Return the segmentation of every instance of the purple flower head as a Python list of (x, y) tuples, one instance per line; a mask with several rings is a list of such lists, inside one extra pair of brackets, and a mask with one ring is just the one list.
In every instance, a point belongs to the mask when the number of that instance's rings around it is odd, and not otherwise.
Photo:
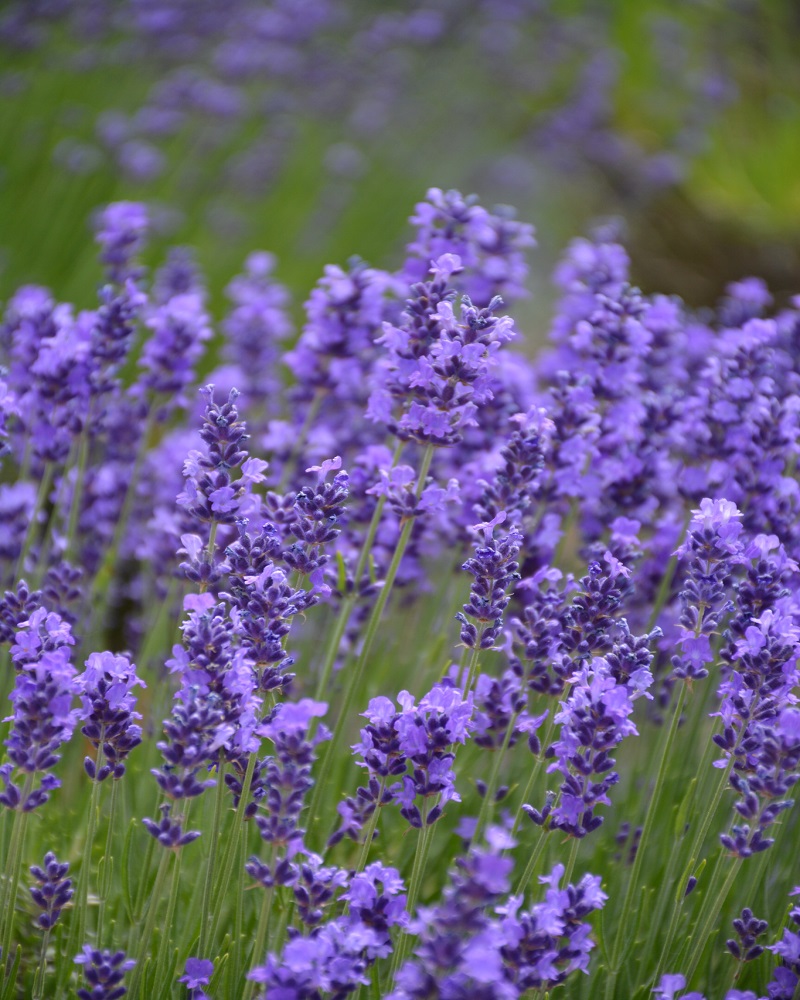
[(213, 961), (193, 957), (189, 957), (185, 965), (185, 974), (177, 979), (179, 983), (185, 983), (190, 1000), (209, 1000), (208, 995), (204, 992), (203, 987), (208, 986), (214, 971)]
[[(28, 663), (17, 673), (15, 686), (10, 696), (15, 712), (4, 721), (12, 721), (11, 731), (5, 742), (11, 764), (4, 765), (2, 776), (6, 786), (0, 802), (9, 808), (30, 811), (45, 803), (53, 789), (59, 787), (60, 781), (48, 773), (60, 760), (59, 747), (70, 738), (81, 713), (72, 707), (74, 699), (81, 691), (66, 645), (53, 650), (41, 653), (37, 661)], [(28, 775), (43, 774), (39, 788), (31, 791), (23, 802), (19, 788), (11, 781), (13, 768), (19, 768)]]
[(732, 581), (731, 574), (733, 569), (744, 562), (744, 547), (739, 537), (742, 529), (741, 514), (736, 505), (726, 500), (713, 500), (706, 498), (693, 514), (685, 540), (676, 553), (685, 562), (684, 587), (680, 594), (681, 612), (679, 623), (681, 652), (673, 658), (674, 677), (699, 679), (707, 675), (707, 667), (713, 658), (709, 638), (718, 628), (723, 616), (731, 607), (728, 596)]
[(42, 866), (34, 865), (29, 869), (37, 884), (30, 887), (30, 893), (34, 903), (42, 912), (37, 916), (37, 923), (42, 930), (49, 931), (57, 922), (63, 909), (73, 897), (72, 880), (67, 877), (69, 869), (69, 863), (60, 863), (52, 852), (46, 852)]
[(367, 413), (371, 420), (386, 424), (390, 431), (402, 439), (448, 446), (461, 440), (463, 429), (473, 424), (479, 407), (494, 398), (492, 372), (495, 366), (495, 355), (502, 345), (515, 335), (511, 318), (494, 316), (494, 312), (501, 304), (500, 298), (492, 299), (487, 307), (479, 309), (466, 297), (462, 300), (459, 319), (455, 316), (451, 303), (454, 293), (447, 284), (459, 262), (457, 256), (445, 255), (433, 262), (431, 280), (413, 285), (400, 326), (385, 323), (380, 341), (388, 353), (376, 373)]
[(75, 644), (75, 640), (68, 622), (55, 612), (49, 612), (46, 608), (39, 606), (32, 613), (28, 619), (19, 623), (14, 642), (11, 648), (11, 657), (17, 669), (24, 669), (37, 660), (42, 653), (55, 651), (63, 647)]
[(492, 649), (502, 631), (504, 611), (510, 600), (514, 585), (519, 578), (519, 567), (517, 557), (523, 538), (522, 533), (514, 526), (501, 533), (499, 540), (494, 538), (494, 528), (506, 520), (506, 511), (500, 511), (489, 521), (475, 525), (472, 529), (475, 535), (475, 554), (463, 564), (462, 568), (474, 577), (469, 599), (457, 617), (461, 624), (461, 640), (468, 648)]
[(727, 950), (741, 963), (752, 961), (764, 952), (764, 946), (757, 944), (757, 939), (768, 931), (768, 921), (757, 919), (750, 908), (744, 908), (740, 916), (733, 920), (733, 925), (736, 935), (736, 939), (729, 939), (726, 943)]
[(250, 255), (245, 262), (245, 271), (228, 285), (226, 293), (232, 304), (231, 310), (221, 324), (226, 337), (224, 355), (229, 362), (236, 366), (238, 382), (251, 406), (263, 407), (267, 414), (274, 412), (276, 397), (282, 385), (277, 377), (280, 344), (291, 332), (291, 323), (286, 310), (289, 297), (286, 288), (274, 279), (275, 258), (269, 253), (258, 252)]
[(128, 278), (136, 279), (141, 273), (133, 267), (134, 259), (144, 245), (149, 227), (148, 211), (144, 204), (132, 202), (116, 202), (108, 205), (98, 217), (95, 232), (95, 238), (101, 249), (100, 259), (106, 266), (110, 280), (121, 285)]
[(509, 301), (527, 294), (524, 285), (528, 270), (526, 251), (535, 245), (532, 226), (516, 221), (512, 210), (504, 206), (497, 207), (491, 212), (478, 205), (475, 196), (464, 197), (455, 189), (445, 192), (433, 187), (426, 194), (426, 200), (417, 204), (411, 223), (416, 227), (416, 238), (408, 247), (409, 256), (405, 266), (405, 276), (410, 282), (424, 280), (425, 270), (431, 260), (457, 257), (460, 261), (458, 287), (480, 306), (486, 306), (497, 294)]
[(144, 370), (140, 378), (140, 389), (157, 397), (166, 397), (168, 407), (184, 404), (183, 394), (194, 380), (194, 368), (204, 351), (203, 344), (211, 338), (212, 332), (201, 293), (190, 292), (174, 296), (166, 302), (151, 309), (146, 319), (146, 325), (152, 332), (144, 345), (139, 363)]
[(91, 654), (86, 662), (86, 670), (80, 678), (84, 723), (81, 731), (104, 759), (98, 770), (97, 762), (88, 757), (83, 761), (87, 773), (92, 780), (103, 781), (111, 774), (117, 780), (125, 773), (125, 760), (132, 750), (141, 743), (141, 727), (134, 722), (142, 717), (135, 711), (136, 699), (133, 688), (137, 686), (147, 687), (137, 675), (135, 666), (127, 657), (109, 652)]
[(136, 965), (135, 959), (127, 959), (123, 951), (113, 952), (106, 950), (102, 951), (95, 949), (90, 944), (85, 944), (81, 953), (75, 957), (74, 962), (84, 966), (84, 974), (88, 987), (79, 989), (76, 995), (82, 1000), (119, 1000), (127, 991), (122, 984), (126, 973)]
[[(177, 496), (177, 502), (195, 522), (202, 524), (234, 524), (241, 504), (253, 484), (262, 480), (264, 463), (253, 464), (243, 444), (247, 441), (246, 425), (240, 420), (236, 402), (239, 395), (238, 390), (232, 389), (225, 403), (219, 404), (214, 401), (214, 385), (209, 385), (200, 390), (207, 400), (200, 435), (205, 445), (205, 451), (191, 451), (184, 465), (185, 489)], [(242, 475), (234, 480), (231, 471), (241, 467)], [(245, 470), (244, 465), (248, 460), (250, 463)], [(200, 572), (200, 566), (193, 575)]]

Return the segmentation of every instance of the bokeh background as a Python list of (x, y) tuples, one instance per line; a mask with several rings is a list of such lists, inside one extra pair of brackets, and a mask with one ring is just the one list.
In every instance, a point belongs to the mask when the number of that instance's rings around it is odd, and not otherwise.
[(484, 205), (509, 204), (537, 228), (539, 246), (532, 259), (531, 300), (522, 310), (534, 340), (547, 330), (549, 272), (566, 242), (601, 219), (618, 219), (633, 258), (633, 276), (646, 291), (676, 292), (697, 306), (714, 303), (727, 282), (748, 274), (762, 274), (780, 299), (800, 288), (800, 6), (792, 0), (602, 0), (598, 3), (537, 0), (51, 0), (3, 0), (0, 11), (0, 300), (24, 281), (49, 285), (59, 297), (90, 305), (98, 279), (90, 233), (91, 214), (111, 199), (142, 199), (151, 204), (158, 234), (149, 252), (153, 264), (173, 242), (195, 247), (214, 301), (252, 248), (272, 249), (299, 308), (326, 262), (344, 263), (354, 253), (379, 266), (398, 266), (411, 207), (431, 185), (476, 193)]

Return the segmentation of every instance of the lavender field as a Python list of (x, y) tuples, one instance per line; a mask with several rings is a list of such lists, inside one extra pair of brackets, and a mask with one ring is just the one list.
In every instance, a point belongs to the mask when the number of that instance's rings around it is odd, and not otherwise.
[(0, 697), (8, 699), (0, 739), (0, 998), (248, 1000), (589, 1000), (796, 1000), (800, 995), (800, 665), (800, 171), (800, 85), (792, 56), (800, 27), (791, 5), (618, 5), (491, 0), (372, 5), (324, 0), (86, 0), (37, 0), (0, 9), (0, 130), (7, 155), (0, 178)]

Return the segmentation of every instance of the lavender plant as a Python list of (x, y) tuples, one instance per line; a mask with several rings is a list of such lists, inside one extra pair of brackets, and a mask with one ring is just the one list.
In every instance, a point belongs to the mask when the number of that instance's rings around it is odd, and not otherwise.
[[(433, 192), (417, 209), (407, 259), (391, 274), (355, 261), (328, 269), (308, 300), (307, 321), (295, 344), (270, 256), (255, 254), (229, 288), (229, 313), (212, 321), (199, 271), (181, 251), (150, 277), (139, 261), (148, 215), (134, 203), (109, 206), (96, 229), (105, 276), (96, 308), (79, 311), (40, 289), (22, 289), (7, 305), (3, 322), (0, 652), (10, 710), (3, 740), (0, 911), (0, 996), (326, 998), (581, 997), (793, 997), (800, 974), (796, 908), (786, 918), (784, 896), (796, 884), (794, 787), (800, 777), (800, 582), (795, 474), (799, 314), (794, 304), (769, 318), (769, 298), (752, 281), (734, 289), (712, 316), (630, 287), (626, 252), (607, 229), (572, 245), (560, 268), (552, 350), (535, 362), (514, 351), (523, 336), (498, 297), (520, 294), (531, 230), (454, 193)], [(206, 340), (225, 361), (202, 388), (194, 384)]]

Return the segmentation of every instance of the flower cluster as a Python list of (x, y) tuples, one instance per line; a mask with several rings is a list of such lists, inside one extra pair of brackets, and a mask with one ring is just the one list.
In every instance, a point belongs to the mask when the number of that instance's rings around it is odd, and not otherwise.
[(487, 849), (473, 849), (467, 857), (460, 858), (440, 904), (428, 910), (410, 927), (420, 935), (415, 958), (399, 969), (392, 1000), (407, 1000), (456, 995), (514, 1000), (532, 989), (549, 989), (565, 981), (573, 971), (586, 970), (590, 952), (594, 947), (585, 918), (594, 910), (602, 907), (606, 899), (597, 876), (585, 875), (578, 885), (559, 886), (564, 874), (564, 865), (557, 865), (550, 874), (539, 879), (546, 888), (544, 900), (522, 910), (522, 896), (509, 896), (509, 876), (514, 862), (500, 853), (515, 843), (502, 828), (490, 827), (487, 833), (489, 844)]

